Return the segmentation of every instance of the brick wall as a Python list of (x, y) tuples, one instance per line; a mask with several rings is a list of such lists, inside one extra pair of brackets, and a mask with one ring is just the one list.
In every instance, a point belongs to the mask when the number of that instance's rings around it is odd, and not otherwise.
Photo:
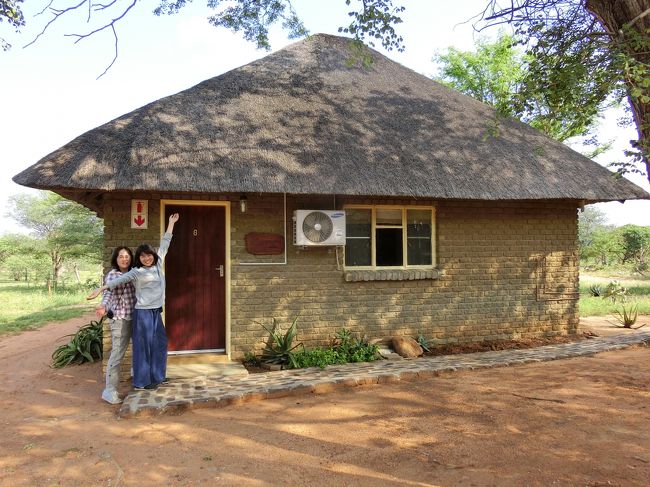
[[(507, 339), (575, 332), (578, 323), (576, 293), (578, 284), (577, 237), (577, 215), (575, 203), (502, 203), (438, 202), (437, 207), (437, 261), (443, 275), (440, 279), (394, 281), (344, 282), (341, 269), (337, 269), (337, 255), (333, 248), (298, 248), (288, 245), (287, 266), (244, 266), (238, 263), (245, 260), (252, 261), (256, 258), (246, 254), (241, 243), (247, 231), (271, 231), (282, 215), (282, 196), (267, 196), (249, 199), (249, 212), (243, 215), (233, 211), (232, 320), (232, 352), (235, 357), (262, 346), (267, 333), (255, 322), (270, 323), (273, 316), (287, 325), (299, 313), (299, 340), (309, 347), (327, 343), (334, 333), (344, 327), (372, 338), (386, 338), (396, 335), (416, 335), (421, 332), (435, 343)], [(341, 208), (345, 203), (386, 204), (386, 200), (338, 199), (329, 198), (289, 198), (288, 215), (295, 209)], [(390, 204), (409, 204), (409, 201), (391, 200)], [(288, 235), (291, 240), (291, 221), (288, 221)]]
[[(270, 324), (273, 316), (287, 326), (299, 312), (298, 339), (307, 346), (326, 345), (336, 331), (346, 328), (372, 338), (388, 338), (395, 335), (416, 335), (421, 332), (434, 343), (478, 341), (574, 333), (578, 323), (577, 301), (578, 279), (577, 240), (577, 215), (575, 202), (544, 203), (536, 202), (437, 202), (436, 207), (437, 266), (443, 273), (439, 279), (393, 281), (345, 282), (334, 248), (299, 248), (292, 245), (292, 214), (294, 209), (319, 209), (340, 208), (345, 204), (408, 204), (412, 201), (323, 197), (287, 197), (287, 265), (267, 265), (284, 260), (284, 256), (254, 256), (246, 252), (244, 237), (249, 232), (283, 233), (283, 195), (248, 195), (248, 211), (242, 215), (237, 204), (233, 204), (231, 216), (231, 356), (238, 359), (247, 351), (259, 350), (268, 335), (258, 323)], [(125, 244), (134, 248), (144, 240), (157, 246), (159, 236), (158, 199), (173, 199), (175, 195), (134, 195), (149, 200), (150, 226), (146, 231), (128, 229), (131, 195), (115, 195), (108, 200), (104, 212), (106, 229), (107, 261), (113, 246)], [(220, 199), (196, 195), (193, 199)], [(416, 205), (425, 205), (426, 201), (418, 200)], [(236, 203), (240, 195), (229, 198)]]

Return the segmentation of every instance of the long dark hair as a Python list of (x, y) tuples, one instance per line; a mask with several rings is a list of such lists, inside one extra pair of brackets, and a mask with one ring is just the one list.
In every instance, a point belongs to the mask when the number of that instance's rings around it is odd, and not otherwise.
[(120, 252), (124, 250), (129, 254), (130, 258), (130, 262), (128, 268), (129, 271), (134, 265), (134, 257), (133, 253), (129, 247), (124, 246), (120, 246), (115, 248), (112, 253), (111, 260), (111, 265), (112, 269), (116, 270), (120, 270), (117, 260)]
[(134, 266), (139, 268), (143, 266), (140, 260), (140, 254), (148, 254), (154, 257), (153, 267), (157, 265), (159, 257), (154, 248), (150, 245), (145, 243), (138, 246), (135, 253), (135, 259)]

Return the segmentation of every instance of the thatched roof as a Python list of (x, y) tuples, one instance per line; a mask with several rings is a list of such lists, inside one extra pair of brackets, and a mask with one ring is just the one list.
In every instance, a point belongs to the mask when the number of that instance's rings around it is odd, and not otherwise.
[(18, 184), (70, 194), (127, 190), (199, 192), (203, 193), (246, 192), (426, 197), (437, 199), (501, 200), (573, 199), (587, 202), (650, 198), (649, 194), (627, 180), (616, 180), (610, 171), (520, 122), (496, 117), (492, 108), (443, 86), (373, 51), (374, 62), (370, 68), (351, 64), (350, 39), (327, 35), (315, 35), (259, 60), (142, 107), (83, 134), (13, 178)]

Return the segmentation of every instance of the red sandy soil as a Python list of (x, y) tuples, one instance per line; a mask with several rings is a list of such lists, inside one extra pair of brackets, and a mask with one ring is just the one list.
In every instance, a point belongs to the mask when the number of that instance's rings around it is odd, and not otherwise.
[[(588, 357), (502, 368), (446, 374), (418, 382), (367, 386), (322, 394), (289, 397), (217, 409), (200, 409), (179, 415), (117, 420), (117, 408), (100, 401), (103, 380), (99, 363), (54, 370), (48, 367), (50, 356), (60, 339), (91, 319), (87, 316), (0, 339), (0, 486), (193, 486), (204, 485), (259, 486), (291, 485), (410, 486), (650, 486), (650, 347), (635, 347)], [(602, 334), (634, 331), (616, 329), (601, 318), (588, 323), (589, 330)]]

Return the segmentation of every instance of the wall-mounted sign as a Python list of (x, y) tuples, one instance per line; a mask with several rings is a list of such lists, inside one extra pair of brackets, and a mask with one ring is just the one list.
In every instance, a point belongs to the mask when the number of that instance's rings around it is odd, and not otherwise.
[(148, 228), (148, 200), (132, 200), (131, 209), (131, 228), (146, 229)]
[(284, 253), (284, 239), (282, 235), (266, 233), (251, 232), (245, 235), (245, 244), (247, 252), (254, 255), (278, 255)]

